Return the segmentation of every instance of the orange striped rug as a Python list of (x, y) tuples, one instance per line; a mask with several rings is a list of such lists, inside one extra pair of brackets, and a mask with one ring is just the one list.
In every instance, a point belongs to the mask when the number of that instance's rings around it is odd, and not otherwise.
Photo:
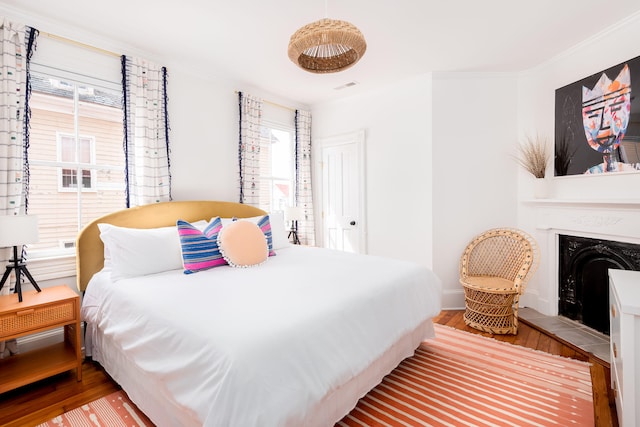
[(357, 407), (335, 426), (591, 426), (595, 425), (590, 370), (588, 363), (525, 348), (457, 330), (436, 324), (436, 339), (423, 342), (414, 356), (405, 360), (377, 386), (358, 402)]
[[(335, 426), (519, 426), (594, 426), (594, 420), (590, 369), (588, 363), (532, 350), (435, 324), (437, 339), (425, 341), (417, 350), (415, 355), (405, 360), (377, 386), (361, 399), (353, 410)], [(129, 400), (124, 392), (117, 392), (55, 418), (40, 426), (55, 427), (104, 426), (153, 426)]]
[(91, 402), (87, 404), (56, 417), (47, 422), (35, 427), (149, 427), (153, 427), (153, 425), (143, 413), (131, 402), (126, 394), (122, 391), (118, 391)]

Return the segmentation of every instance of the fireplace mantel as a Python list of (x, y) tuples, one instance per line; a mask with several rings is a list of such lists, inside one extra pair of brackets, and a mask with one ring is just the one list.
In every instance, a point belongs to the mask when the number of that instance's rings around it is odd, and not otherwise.
[(521, 201), (526, 205), (543, 206), (564, 206), (587, 207), (601, 208), (604, 207), (616, 207), (623, 208), (640, 209), (640, 199), (602, 199), (598, 200), (590, 199), (530, 199)]
[(640, 244), (640, 199), (533, 199), (521, 201), (523, 223), (530, 227), (540, 247), (541, 258), (539, 269), (530, 286), (525, 293), (522, 300), (523, 306), (533, 307), (543, 314), (550, 315), (558, 315), (558, 273), (559, 269), (558, 262), (559, 254), (558, 249), (559, 235), (571, 235)]

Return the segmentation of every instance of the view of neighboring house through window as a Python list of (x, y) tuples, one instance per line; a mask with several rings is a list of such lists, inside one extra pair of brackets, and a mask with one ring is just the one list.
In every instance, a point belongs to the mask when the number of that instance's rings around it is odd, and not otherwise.
[(294, 198), (294, 181), (295, 177), (294, 164), (294, 129), (286, 126), (263, 122), (261, 131), (260, 162), (260, 177), (261, 181), (260, 192), (260, 208), (268, 212), (277, 211), (282, 211), (288, 206), (292, 206)]
[[(95, 160), (93, 155), (94, 149), (93, 147), (95, 138), (86, 136), (80, 136), (78, 146), (74, 135), (58, 133), (57, 138), (59, 150), (59, 161), (63, 164), (94, 164)], [(69, 188), (72, 191), (77, 191), (78, 183), (78, 170), (75, 168), (59, 168), (59, 191), (64, 191)], [(80, 169), (80, 182), (83, 190), (89, 189), (93, 189), (95, 171), (90, 169)], [(78, 154), (78, 163), (75, 159)]]
[[(123, 125), (122, 94), (117, 85), (100, 87), (40, 73), (32, 73), (32, 83), (29, 160), (30, 171), (28, 213), (39, 217), (39, 243), (29, 245), (29, 259), (46, 258), (75, 255), (75, 241), (78, 231), (89, 222), (98, 217), (125, 207), (124, 183)], [(29, 267), (45, 269), (38, 274), (46, 276), (47, 269), (61, 269), (65, 266), (43, 265), (39, 262)], [(75, 267), (75, 257), (68, 257), (71, 264)], [(50, 276), (55, 277), (56, 273), (51, 272)]]

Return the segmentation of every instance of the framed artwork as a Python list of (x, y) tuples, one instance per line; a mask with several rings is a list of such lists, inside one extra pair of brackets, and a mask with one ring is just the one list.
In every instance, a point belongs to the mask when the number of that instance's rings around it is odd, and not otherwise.
[(625, 172), (640, 172), (640, 100), (636, 98), (640, 91), (640, 56), (584, 78), (576, 82), (557, 89), (555, 95), (555, 135), (554, 176), (586, 174), (603, 174)]

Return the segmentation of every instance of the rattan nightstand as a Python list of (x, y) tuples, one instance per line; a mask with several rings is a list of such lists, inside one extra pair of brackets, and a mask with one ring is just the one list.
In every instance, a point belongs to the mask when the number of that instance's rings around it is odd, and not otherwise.
[(82, 360), (80, 326), (80, 300), (78, 294), (66, 286), (43, 288), (41, 292), (31, 291), (23, 293), (23, 302), (18, 302), (18, 294), (0, 296), (0, 341), (16, 338), (64, 326), (64, 341), (28, 352), (22, 353), (0, 360), (0, 393), (70, 370), (75, 368), (77, 380), (81, 382), (82, 368)]

